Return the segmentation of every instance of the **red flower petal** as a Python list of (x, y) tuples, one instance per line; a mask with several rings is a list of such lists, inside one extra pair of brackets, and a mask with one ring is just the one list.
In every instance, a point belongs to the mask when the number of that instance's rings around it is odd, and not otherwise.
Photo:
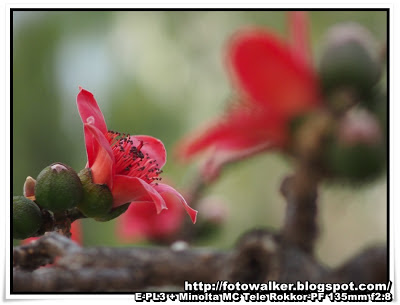
[(291, 49), (273, 34), (261, 29), (255, 29), (238, 33), (231, 42), (229, 48), (228, 60), (235, 80), (244, 91), (242, 94), (247, 94), (253, 100), (267, 110), (279, 113), (286, 117), (290, 117), (306, 110), (315, 105), (318, 99), (317, 82), (313, 70), (303, 62), (294, 57)]
[(164, 200), (153, 186), (136, 177), (124, 176), (120, 175), (116, 175), (113, 182), (114, 184), (112, 189), (113, 199), (113, 206), (114, 208), (126, 203), (131, 202), (153, 202), (155, 205), (158, 213), (167, 208), (166, 204)]
[[(190, 216), (193, 223), (197, 222), (196, 221), (197, 211), (193, 209), (188, 205), (186, 201), (180, 193), (170, 186), (165, 184), (159, 183), (159, 184), (154, 186), (154, 187), (159, 193), (163, 195), (163, 197), (167, 200), (167, 207), (169, 203), (170, 204), (173, 204), (169, 201), (179, 199), (181, 203), (184, 207), (186, 211), (189, 215)], [(174, 195), (171, 197), (167, 195), (169, 195)]]
[(83, 236), (81, 226), (81, 224), (79, 220), (75, 220), (71, 225), (71, 231), (70, 229), (71, 235), (71, 240), (75, 241), (76, 242), (80, 245), (84, 244), (83, 243)]
[(252, 156), (265, 151), (270, 150), (275, 147), (273, 147), (270, 142), (256, 146), (250, 147), (246, 149), (236, 150), (217, 150), (212, 153), (210, 158), (208, 158), (201, 168), (201, 173), (205, 181), (210, 182), (216, 179), (219, 175), (222, 168), (226, 165)]
[(102, 113), (92, 93), (84, 89), (80, 88), (80, 92), (78, 93), (77, 100), (77, 104), (80, 115), (83, 123), (88, 123), (93, 125), (97, 127), (103, 134), (107, 133), (107, 127)]
[(231, 111), (223, 120), (213, 124), (211, 126), (186, 137), (184, 141), (179, 144), (177, 150), (178, 157), (184, 159), (188, 158), (197, 153), (208, 148), (213, 147), (226, 151), (244, 150), (268, 144), (270, 147), (283, 146), (286, 141), (286, 128), (283, 119), (275, 114), (258, 111), (249, 110), (243, 106)]
[(155, 206), (150, 202), (137, 202), (130, 204), (127, 211), (117, 218), (117, 231), (119, 239), (123, 242), (128, 242), (140, 240), (152, 236), (151, 231), (153, 225), (157, 223), (149, 220), (153, 220), (154, 215), (158, 215), (160, 216), (164, 213), (157, 214)]
[(288, 13), (289, 21), (289, 39), (293, 53), (297, 56), (299, 60), (303, 60), (305, 64), (311, 64), (311, 56), (310, 43), (308, 21), (308, 17), (306, 11), (291, 11)]
[(147, 153), (149, 155), (150, 159), (156, 160), (159, 168), (161, 168), (165, 165), (166, 161), (166, 150), (163, 143), (160, 140), (150, 136), (142, 135), (137, 135), (130, 137), (138, 141), (138, 143), (134, 143), (135, 147), (139, 145), (139, 141), (143, 141), (143, 146), (141, 149), (142, 153), (145, 154)]
[(114, 157), (109, 143), (102, 132), (94, 126), (89, 124), (84, 124), (85, 141), (86, 147), (87, 152), (88, 162), (87, 166), (92, 169), (92, 178), (94, 183), (99, 184), (106, 184), (110, 189), (113, 187), (114, 165)]

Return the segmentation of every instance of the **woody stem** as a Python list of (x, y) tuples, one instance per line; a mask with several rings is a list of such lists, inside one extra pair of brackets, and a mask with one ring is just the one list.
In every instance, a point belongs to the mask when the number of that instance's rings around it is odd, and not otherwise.
[(59, 233), (67, 237), (71, 236), (70, 230), (72, 222), (78, 219), (85, 218), (87, 217), (81, 213), (77, 208), (74, 208), (69, 210), (58, 213), (52, 213), (47, 210), (43, 209), (41, 210), (42, 214), (43, 223), (38, 232), (36, 232), (35, 236), (40, 236), (47, 232), (54, 231)]
[(287, 202), (285, 221), (282, 230), (282, 236), (286, 242), (296, 246), (308, 253), (312, 254), (315, 240), (318, 234), (317, 219), (317, 189), (318, 179), (306, 166), (300, 166), (294, 175), (289, 177), (285, 178), (281, 185), (281, 192)]

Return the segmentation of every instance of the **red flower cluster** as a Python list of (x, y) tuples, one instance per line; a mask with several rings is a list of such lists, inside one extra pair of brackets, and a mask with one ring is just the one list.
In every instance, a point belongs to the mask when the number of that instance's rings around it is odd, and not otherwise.
[(308, 43), (307, 17), (305, 12), (289, 12), (289, 43), (281, 40), (277, 35), (265, 29), (253, 28), (239, 31), (229, 42), (227, 56), (227, 65), (234, 84), (238, 91), (238, 100), (225, 115), (212, 124), (186, 137), (178, 146), (177, 151), (181, 159), (186, 159), (204, 150), (212, 149), (212, 157), (206, 167), (206, 176), (214, 177), (223, 163), (230, 162), (265, 150), (284, 148), (289, 142), (289, 121), (298, 115), (302, 114), (319, 105), (320, 99), (319, 85), (316, 73), (311, 64)]

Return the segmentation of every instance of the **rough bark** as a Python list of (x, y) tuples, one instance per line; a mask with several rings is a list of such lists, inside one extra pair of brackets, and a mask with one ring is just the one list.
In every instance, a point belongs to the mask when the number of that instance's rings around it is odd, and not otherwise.
[[(209, 249), (195, 249), (182, 247), (178, 244), (168, 247), (140, 248), (110, 248), (104, 247), (82, 248), (65, 237), (52, 232), (32, 244), (14, 248), (13, 292), (129, 292), (148, 289), (156, 289), (181, 290), (186, 282), (203, 281), (211, 284), (223, 279), (232, 282), (252, 283), (273, 280), (280, 282), (310, 281), (315, 282), (346, 282), (350, 281), (370, 283), (387, 281), (386, 266), (387, 251), (384, 247), (371, 248), (353, 258), (347, 263), (335, 270), (329, 270), (316, 261), (311, 255), (297, 247), (281, 243), (281, 237), (264, 230), (257, 230), (245, 234), (231, 251), (220, 251)], [(40, 262), (41, 257), (43, 265), (53, 260), (53, 265), (44, 267), (31, 272), (34, 263)]]

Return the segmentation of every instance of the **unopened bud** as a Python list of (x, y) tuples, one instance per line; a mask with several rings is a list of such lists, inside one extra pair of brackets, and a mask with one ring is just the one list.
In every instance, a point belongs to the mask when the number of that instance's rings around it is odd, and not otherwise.
[(378, 122), (374, 116), (365, 110), (352, 110), (347, 112), (343, 119), (341, 121), (339, 125), (338, 134), (339, 139), (342, 143), (350, 145), (355, 144), (366, 144), (372, 146), (376, 145), (381, 143), (382, 139), (382, 132)]
[(102, 216), (93, 218), (97, 221), (102, 222), (106, 222), (118, 217), (127, 211), (128, 207), (129, 208), (130, 203), (131, 202), (127, 203), (112, 209), (106, 214)]
[(362, 104), (372, 113), (376, 116), (384, 133), (386, 133), (387, 129), (387, 115), (388, 117), (387, 111), (389, 103), (388, 104), (388, 99), (386, 91), (384, 91), (377, 87), (375, 87), (373, 91), (368, 97), (363, 100)]
[(335, 178), (345, 179), (350, 182), (367, 182), (379, 176), (385, 170), (387, 161), (385, 146), (382, 142), (382, 134), (379, 125), (373, 116), (365, 112), (350, 112), (339, 124), (337, 130), (337, 135), (330, 143), (327, 148), (326, 155), (326, 163), (330, 173)]
[(18, 239), (24, 239), (30, 237), (36, 233), (39, 229), (42, 223), (42, 219), (41, 212), (38, 206), (34, 202), (27, 198), (23, 196), (13, 196), (13, 238)]
[(83, 192), (81, 182), (76, 172), (70, 166), (60, 163), (54, 163), (41, 171), (37, 178), (35, 189), (36, 202), (42, 207), (55, 212), (66, 210), (74, 207), (81, 201)]
[(379, 80), (381, 69), (377, 44), (372, 36), (367, 29), (356, 23), (345, 23), (334, 26), (328, 31), (324, 50), (321, 59), (319, 72), (322, 85), (325, 92), (330, 93), (334, 90), (340, 89), (353, 90), (359, 96), (365, 95), (371, 88)]
[(91, 171), (88, 167), (79, 173), (79, 177), (81, 180), (83, 188), (83, 197), (81, 201), (77, 206), (80, 211), (86, 216), (92, 218), (97, 218), (101, 221), (106, 221), (101, 219), (106, 216), (110, 211), (112, 207), (113, 199), (112, 194), (110, 190), (107, 185), (93, 183), (92, 178)]
[(206, 239), (217, 236), (220, 232), (228, 216), (229, 212), (228, 207), (225, 201), (219, 197), (209, 196), (204, 198), (199, 202), (198, 209), (200, 216), (196, 225), (196, 239)]
[(35, 190), (36, 180), (29, 176), (28, 176), (24, 184), (23, 191), (23, 195), (28, 198), (32, 200), (35, 200)]
[(216, 224), (223, 224), (226, 220), (229, 214), (228, 207), (226, 203), (222, 198), (215, 196), (209, 196), (204, 198), (199, 202), (198, 209), (199, 213), (204, 221)]

